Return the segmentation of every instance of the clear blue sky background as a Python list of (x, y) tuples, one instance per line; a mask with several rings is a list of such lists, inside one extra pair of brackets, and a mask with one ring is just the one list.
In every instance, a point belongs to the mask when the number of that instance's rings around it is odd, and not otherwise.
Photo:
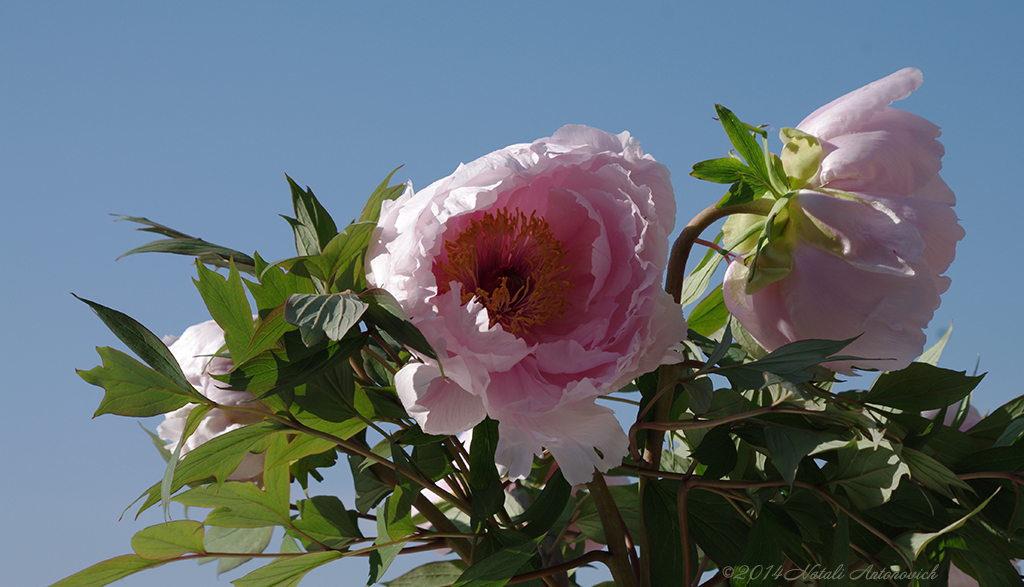
[[(960, 199), (956, 209), (968, 233), (948, 274), (954, 280), (927, 334), (934, 341), (953, 320), (955, 330), (941, 364), (952, 369), (989, 371), (974, 400), (984, 412), (1024, 392), (1019, 376), (1024, 282), (1020, 266), (1021, 184), (1024, 2), (891, 2), (685, 3), (679, 2), (357, 3), (175, 2), (171, 3), (6, 1), (0, 9), (0, 234), (6, 263), (0, 279), (0, 358), (4, 382), (0, 438), (0, 583), (44, 586), (103, 559), (129, 552), (132, 533), (161, 519), (156, 507), (139, 522), (117, 519), (123, 509), (162, 474), (163, 463), (135, 420), (111, 416), (89, 419), (103, 394), (74, 373), (98, 364), (94, 346), (122, 346), (70, 291), (128, 313), (160, 335), (175, 334), (208, 317), (191, 280), (195, 270), (186, 258), (152, 254), (115, 260), (119, 254), (151, 239), (107, 214), (141, 215), (215, 242), (276, 260), (293, 254), (291, 231), (278, 214), (291, 212), (285, 173), (313, 189), (340, 223), (355, 217), (371, 190), (396, 166), (405, 164), (395, 178), (423, 187), (468, 161), (509, 144), (548, 136), (565, 123), (582, 123), (615, 132), (628, 130), (673, 173), (681, 225), (723, 191), (687, 176), (693, 162), (724, 155), (729, 148), (712, 107), (722, 102), (749, 123), (792, 126), (821, 104), (908, 65), (924, 71), (924, 86), (899, 105), (944, 127), (944, 177)], [(185, 562), (136, 575), (122, 585), (214, 584), (214, 568)], [(334, 563), (310, 574), (304, 585), (362, 585), (366, 562)], [(312, 492), (346, 492), (342, 475)], [(160, 419), (141, 422), (152, 430)]]

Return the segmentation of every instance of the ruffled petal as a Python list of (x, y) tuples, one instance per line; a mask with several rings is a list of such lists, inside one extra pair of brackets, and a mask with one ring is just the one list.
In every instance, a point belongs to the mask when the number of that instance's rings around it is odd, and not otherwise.
[(401, 368), (395, 375), (395, 385), (399, 396), (409, 415), (417, 420), (425, 433), (451, 435), (470, 429), (486, 417), (483, 403), (479, 397), (467, 391), (467, 387), (472, 389), (472, 377), (463, 360), (453, 359), (445, 362), (445, 376), (441, 376), (441, 370), (436, 364), (410, 363)]

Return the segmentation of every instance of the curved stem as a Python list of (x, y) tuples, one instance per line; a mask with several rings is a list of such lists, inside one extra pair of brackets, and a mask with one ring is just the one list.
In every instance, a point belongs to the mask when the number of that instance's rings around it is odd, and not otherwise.
[(680, 301), (687, 259), (695, 241), (706, 228), (716, 221), (729, 215), (742, 213), (749, 214), (767, 215), (771, 210), (773, 203), (770, 199), (761, 198), (751, 202), (723, 208), (718, 208), (713, 205), (698, 213), (684, 228), (673, 244), (670, 255), (667, 271), (665, 288), (677, 303)]

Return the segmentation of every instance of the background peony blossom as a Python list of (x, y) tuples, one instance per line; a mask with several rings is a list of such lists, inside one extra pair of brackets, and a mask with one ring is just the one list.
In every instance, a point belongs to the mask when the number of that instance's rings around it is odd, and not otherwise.
[(368, 258), (368, 281), (393, 293), (439, 354), (445, 377), (436, 362), (427, 359), (404, 366), (394, 378), (406, 409), (429, 434), (455, 434), (471, 428), (487, 415), (499, 421), (500, 439), (495, 458), (513, 480), (529, 475), (534, 455), (548, 448), (572, 485), (590, 481), (595, 466), (605, 472), (627, 455), (628, 441), (611, 409), (595, 404), (595, 396), (618, 389), (634, 377), (677, 359), (676, 346), (687, 334), (681, 309), (660, 286), (676, 209), (667, 169), (641, 150), (627, 134), (614, 135), (584, 126), (565, 126), (549, 138), (508, 147), (461, 166), (453, 174), (416, 193), (410, 188), (397, 201), (385, 202)]
[[(164, 341), (178, 362), (188, 381), (203, 395), (221, 405), (250, 407), (261, 405), (252, 403), (254, 396), (249, 392), (224, 389), (211, 375), (227, 374), (234, 367), (231, 359), (215, 356), (225, 347), (224, 331), (214, 321), (210, 320), (190, 327), (179, 337), (165, 337)], [(186, 441), (180, 453), (181, 457), (210, 439), (240, 427), (261, 421), (262, 417), (250, 414), (213, 409), (204, 417), (196, 430)], [(169, 443), (166, 448), (173, 452), (182, 435), (188, 415), (197, 404), (189, 404), (165, 415), (165, 420), (157, 428), (157, 434)], [(250, 481), (261, 477), (264, 466), (264, 454), (245, 454), (236, 471), (227, 478), (232, 481)]]
[[(938, 141), (939, 128), (921, 117), (889, 107), (893, 101), (903, 99), (922, 83), (922, 74), (909, 67), (848, 94), (815, 111), (796, 127), (817, 139), (823, 151), (819, 166), (789, 203), (792, 269), (783, 277), (754, 292), (746, 291), (748, 269), (741, 260), (730, 263), (725, 280), (725, 301), (732, 315), (769, 351), (796, 340), (860, 338), (845, 349), (844, 354), (882, 360), (855, 361), (856, 367), (895, 370), (905, 367), (922, 352), (926, 339), (924, 332), (951, 280), (943, 275), (954, 258), (956, 243), (965, 235), (953, 210), (955, 196), (939, 175), (944, 148)], [(832, 362), (825, 366), (850, 375), (853, 362)]]

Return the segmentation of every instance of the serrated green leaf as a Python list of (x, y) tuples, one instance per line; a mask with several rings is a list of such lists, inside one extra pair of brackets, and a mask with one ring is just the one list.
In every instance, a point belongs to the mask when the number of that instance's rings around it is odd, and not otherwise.
[(503, 549), (480, 561), (474, 562), (456, 581), (452, 587), (500, 587), (506, 584), (517, 572), (524, 565), (537, 553), (537, 546), (544, 536), (540, 536), (529, 541)]
[(86, 299), (74, 297), (87, 304), (113, 333), (150, 367), (175, 384), (176, 388), (185, 390), (194, 397), (202, 399), (201, 395), (192, 388), (173, 355), (164, 343), (155, 335), (141, 324), (125, 314)]
[(467, 567), (462, 561), (452, 561), (433, 562), (414, 568), (405, 574), (391, 581), (385, 583), (386, 587), (449, 587), (464, 573)]
[(962, 371), (958, 372), (922, 363), (912, 363), (906, 368), (899, 371), (882, 373), (876, 380), (866, 396), (861, 399), (865, 402), (892, 407), (907, 411), (918, 412), (933, 409), (943, 409), (961, 400), (979, 384), (984, 375), (973, 377)]
[(53, 587), (100, 587), (114, 582), (142, 570), (158, 566), (169, 562), (169, 560), (148, 560), (136, 555), (122, 555), (93, 565), (50, 586)]
[(357, 295), (350, 293), (322, 294), (294, 294), (289, 297), (285, 305), (284, 318), (288, 323), (298, 327), (303, 341), (308, 346), (313, 346), (325, 336), (330, 340), (337, 341), (346, 336), (351, 328), (356, 325), (369, 305), (361, 301)]
[(272, 563), (258, 569), (231, 583), (237, 587), (295, 587), (309, 571), (341, 557), (342, 553), (335, 551), (322, 551), (275, 559)]
[(140, 417), (148, 417), (160, 415), (177, 409), (191, 402), (208, 400), (190, 386), (183, 387), (124, 353), (109, 347), (97, 347), (103, 364), (88, 371), (77, 371), (80, 377), (89, 383), (103, 388), (106, 392), (94, 415), (111, 414)]

